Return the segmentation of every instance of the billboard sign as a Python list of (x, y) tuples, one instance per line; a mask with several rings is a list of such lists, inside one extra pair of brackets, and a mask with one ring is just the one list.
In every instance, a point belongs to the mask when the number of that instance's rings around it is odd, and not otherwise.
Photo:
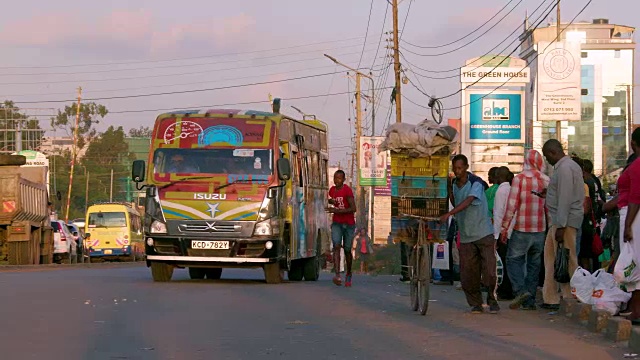
[(539, 42), (538, 49), (538, 120), (545, 121), (574, 121), (581, 120), (581, 51), (579, 42)]
[(461, 68), (461, 83), (498, 83), (502, 84), (517, 83), (528, 83), (530, 80), (530, 69), (526, 67), (476, 67), (469, 66)]
[[(374, 196), (391, 196), (391, 165), (390, 161), (387, 161), (387, 165), (386, 180), (386, 185), (384, 186), (376, 186), (374, 189)], [(387, 156), (387, 160), (389, 159), (390, 153), (391, 152), (387, 152), (386, 154)]]
[(466, 138), (467, 143), (524, 143), (525, 138), (524, 123), (524, 95), (523, 91), (496, 91), (492, 93), (488, 91), (476, 90), (478, 91), (467, 91), (467, 105)]
[(364, 136), (359, 138), (360, 153), (360, 157), (359, 161), (360, 167), (358, 171), (360, 186), (386, 186), (387, 182), (387, 152), (378, 152), (379, 147), (385, 139), (384, 137), (368, 137)]

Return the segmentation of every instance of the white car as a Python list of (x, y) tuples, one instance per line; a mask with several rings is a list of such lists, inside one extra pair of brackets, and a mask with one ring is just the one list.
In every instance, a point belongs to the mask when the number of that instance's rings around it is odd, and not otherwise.
[(77, 263), (77, 245), (73, 236), (63, 221), (59, 220), (51, 221), (51, 225), (54, 230), (54, 262), (59, 263)]

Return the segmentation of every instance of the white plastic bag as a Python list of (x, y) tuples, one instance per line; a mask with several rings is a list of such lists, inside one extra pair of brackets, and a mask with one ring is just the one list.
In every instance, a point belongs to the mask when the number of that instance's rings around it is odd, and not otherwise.
[(580, 267), (578, 267), (574, 273), (570, 281), (571, 291), (572, 295), (581, 302), (587, 304), (593, 304), (592, 293), (593, 295), (594, 287), (593, 278), (590, 272)]
[(610, 314), (615, 316), (619, 311), (622, 303), (628, 302), (632, 295), (620, 289), (614, 278), (614, 276), (601, 269), (594, 272), (593, 277), (594, 290), (592, 294), (592, 303), (594, 304), (594, 308), (608, 311)]
[(449, 265), (449, 245), (447, 241), (441, 243), (436, 243), (433, 248), (432, 265), (432, 269), (448, 270), (450, 269)]
[(624, 242), (621, 244), (620, 255), (614, 269), (614, 278), (618, 284), (631, 284), (640, 281), (640, 269), (636, 261), (633, 247), (629, 242)]

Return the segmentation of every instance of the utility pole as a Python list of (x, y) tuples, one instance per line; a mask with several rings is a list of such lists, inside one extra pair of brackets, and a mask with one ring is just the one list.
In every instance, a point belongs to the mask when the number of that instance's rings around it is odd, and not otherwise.
[[(556, 42), (560, 43), (561, 37), (561, 9), (560, 4), (561, 0), (557, 0), (557, 6), (556, 4), (557, 12), (557, 18), (556, 22), (557, 30), (557, 35)], [(562, 124), (561, 120), (557, 120), (556, 123), (556, 136), (558, 141), (562, 142), (561, 138)]]
[[(22, 126), (21, 122), (22, 122), (20, 118), (18, 118), (16, 122), (17, 128), (16, 126), (15, 143), (15, 148), (16, 152), (18, 152), (22, 151)], [(12, 114), (12, 119), (13, 117), (13, 112)]]
[(85, 166), (86, 187), (85, 192), (85, 214), (86, 214), (88, 206), (89, 194), (89, 182), (90, 172), (87, 171)]
[(395, 85), (395, 94), (396, 116), (396, 123), (402, 123), (401, 108), (401, 79), (400, 75), (401, 71), (400, 61), (399, 44), (398, 17), (398, 0), (392, 0), (393, 26), (393, 39), (394, 61)]
[(114, 175), (114, 171), (112, 167), (111, 171), (110, 182), (110, 202), (113, 202), (113, 187)]
[(81, 98), (82, 94), (82, 88), (78, 86), (77, 101), (77, 107), (76, 118), (73, 137), (73, 145), (71, 162), (69, 178), (69, 184), (67, 198), (67, 203), (65, 215), (65, 223), (68, 222), (70, 206), (73, 180), (73, 176), (77, 154), (78, 129), (79, 125), (80, 113)]
[(362, 165), (361, 162), (361, 151), (360, 140), (362, 136), (362, 128), (361, 89), (361, 73), (356, 71), (356, 91), (355, 95), (356, 99), (356, 157), (357, 166), (356, 169), (357, 173), (356, 178), (357, 182), (356, 195), (357, 205), (356, 222), (358, 227), (361, 228), (366, 225), (365, 199), (364, 190), (360, 183), (360, 173)]

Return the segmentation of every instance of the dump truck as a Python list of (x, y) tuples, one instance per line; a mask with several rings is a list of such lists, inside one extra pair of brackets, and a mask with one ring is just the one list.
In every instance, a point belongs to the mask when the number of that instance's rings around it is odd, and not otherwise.
[(48, 264), (52, 263), (53, 257), (53, 233), (49, 218), (49, 208), (46, 167), (22, 167), (26, 162), (26, 157), (21, 155), (0, 155), (0, 263), (12, 265), (27, 265)]

